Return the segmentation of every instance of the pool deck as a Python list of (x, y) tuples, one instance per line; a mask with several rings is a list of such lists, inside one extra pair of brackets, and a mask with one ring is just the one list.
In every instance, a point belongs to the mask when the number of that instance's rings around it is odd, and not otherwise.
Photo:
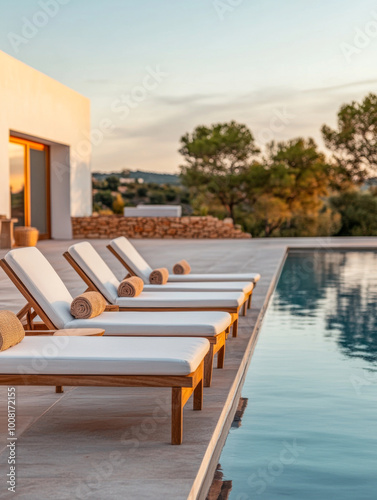
[[(29, 500), (66, 499), (176, 500), (205, 499), (240, 396), (244, 376), (251, 358), (263, 314), (285, 255), (287, 248), (346, 249), (377, 249), (377, 237), (365, 238), (317, 238), (230, 240), (135, 240), (134, 244), (154, 267), (169, 266), (181, 258), (188, 259), (194, 272), (232, 272), (253, 271), (262, 273), (262, 278), (254, 292), (252, 308), (246, 317), (241, 317), (238, 339), (228, 339), (224, 370), (214, 370), (212, 387), (204, 389), (204, 408), (202, 412), (193, 412), (189, 401), (184, 410), (184, 443), (180, 446), (170, 446), (170, 389), (139, 389), (65, 388), (64, 394), (55, 394), (52, 388), (41, 387), (17, 388), (17, 485), (16, 494), (8, 492), (5, 475), (8, 470), (6, 445), (7, 441), (6, 388), (0, 386), (0, 498), (13, 498)], [(38, 246), (64, 280), (73, 295), (83, 292), (85, 286), (61, 255), (72, 242), (66, 241), (41, 241)], [(9, 309), (17, 312), (24, 304), (24, 300), (4, 273), (0, 270), (0, 309)], [(106, 248), (107, 240), (91, 240), (93, 244), (120, 277), (124, 275), (122, 268)], [(1, 257), (7, 252), (0, 250)]]

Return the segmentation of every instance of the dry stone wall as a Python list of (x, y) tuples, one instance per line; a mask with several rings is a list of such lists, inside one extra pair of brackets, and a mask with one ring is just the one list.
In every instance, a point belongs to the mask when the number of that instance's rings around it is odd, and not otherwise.
[(108, 239), (117, 237), (122, 235), (131, 238), (231, 238), (251, 238), (250, 234), (243, 232), (239, 227), (234, 226), (230, 220), (223, 221), (211, 216), (193, 216), (176, 218), (172, 217), (126, 217), (119, 215), (98, 215), (100, 216), (82, 217), (76, 217), (72, 218), (73, 235), (74, 239)]

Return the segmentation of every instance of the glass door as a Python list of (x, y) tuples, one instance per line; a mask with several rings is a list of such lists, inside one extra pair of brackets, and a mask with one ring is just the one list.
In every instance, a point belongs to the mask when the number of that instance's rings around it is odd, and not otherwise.
[(49, 165), (49, 150), (48, 146), (19, 138), (11, 137), (9, 145), (10, 173), (11, 216), (18, 219), (18, 225), (29, 226), (35, 227), (39, 230), (40, 238), (50, 238), (50, 218)]
[(26, 159), (25, 146), (21, 144), (9, 142), (10, 181), (10, 189), (11, 211), (11, 217), (18, 219), (17, 225), (24, 226), (25, 224), (25, 171)]

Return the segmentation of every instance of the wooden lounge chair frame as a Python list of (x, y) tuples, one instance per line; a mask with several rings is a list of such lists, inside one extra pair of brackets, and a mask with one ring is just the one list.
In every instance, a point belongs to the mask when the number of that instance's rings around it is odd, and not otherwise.
[[(123, 266), (128, 272), (128, 274), (124, 277), (133, 276), (137, 276), (135, 272), (132, 269), (117, 251), (113, 249), (111, 245), (107, 245), (106, 247), (115, 257)], [(245, 294), (245, 301), (243, 305), (242, 315), (245, 316), (247, 315), (247, 309), (251, 308), (252, 295), (255, 285), (254, 285), (252, 290), (249, 293)], [(232, 335), (237, 337), (237, 332), (236, 335)]]
[(178, 445), (182, 443), (183, 435), (183, 408), (190, 397), (193, 393), (193, 410), (201, 410), (203, 406), (203, 384), (204, 364), (203, 360), (196, 370), (196, 371), (186, 376), (180, 376), (168, 375), (164, 376), (138, 375), (83, 375), (23, 374), (0, 374), (0, 385), (8, 386), (58, 386), (62, 385), (71, 386), (114, 387), (167, 387), (172, 389), (171, 424), (171, 444)]
[[(27, 301), (27, 303), (17, 314), (18, 319), (22, 322), (25, 330), (45, 330), (56, 331), (58, 328), (51, 320), (37, 301), (4, 259), (0, 259), (0, 266)], [(226, 343), (226, 339), (229, 333), (229, 327), (228, 329), (214, 336), (202, 336), (210, 342), (210, 349), (204, 360), (204, 387), (210, 387), (212, 380), (214, 356), (217, 354), (217, 368), (223, 368), (224, 366)], [(119, 311), (118, 305), (108, 305), (106, 311)], [(56, 392), (62, 392), (61, 387), (65, 384), (61, 383), (56, 386)], [(98, 291), (94, 284), (91, 284), (90, 290)], [(42, 323), (33, 321), (37, 316), (41, 319)], [(146, 334), (142, 337), (148, 337)]]
[[(238, 332), (238, 327), (239, 313), (241, 306), (237, 307), (181, 307), (177, 308), (165, 307), (152, 308), (140, 307), (124, 308), (120, 307), (119, 310), (122, 311), (145, 312), (159, 311), (161, 312), (206, 311), (216, 311), (227, 312), (231, 315), (232, 319), (231, 323), (232, 327), (232, 336), (237, 338)], [(75, 260), (68, 252), (64, 252), (63, 256), (73, 268), (85, 283), (88, 286), (87, 291), (95, 291), (102, 294), (95, 284)], [(103, 298), (107, 301), (106, 297)]]

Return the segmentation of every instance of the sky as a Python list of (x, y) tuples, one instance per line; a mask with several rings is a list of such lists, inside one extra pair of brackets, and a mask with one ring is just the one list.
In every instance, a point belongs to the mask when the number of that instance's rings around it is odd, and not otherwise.
[[(377, 2), (367, 0), (216, 0), (0, 0), (0, 49), (90, 98), (93, 136), (92, 167), (93, 171), (113, 171), (125, 169), (175, 173), (184, 161), (178, 152), (181, 136), (198, 126), (234, 120), (248, 125), (260, 147), (272, 140), (280, 141), (300, 136), (313, 137), (322, 146), (320, 128), (324, 123), (336, 127), (336, 114), (342, 104), (361, 99), (370, 92), (377, 92)], [(103, 129), (104, 119), (111, 123), (111, 129)]]

